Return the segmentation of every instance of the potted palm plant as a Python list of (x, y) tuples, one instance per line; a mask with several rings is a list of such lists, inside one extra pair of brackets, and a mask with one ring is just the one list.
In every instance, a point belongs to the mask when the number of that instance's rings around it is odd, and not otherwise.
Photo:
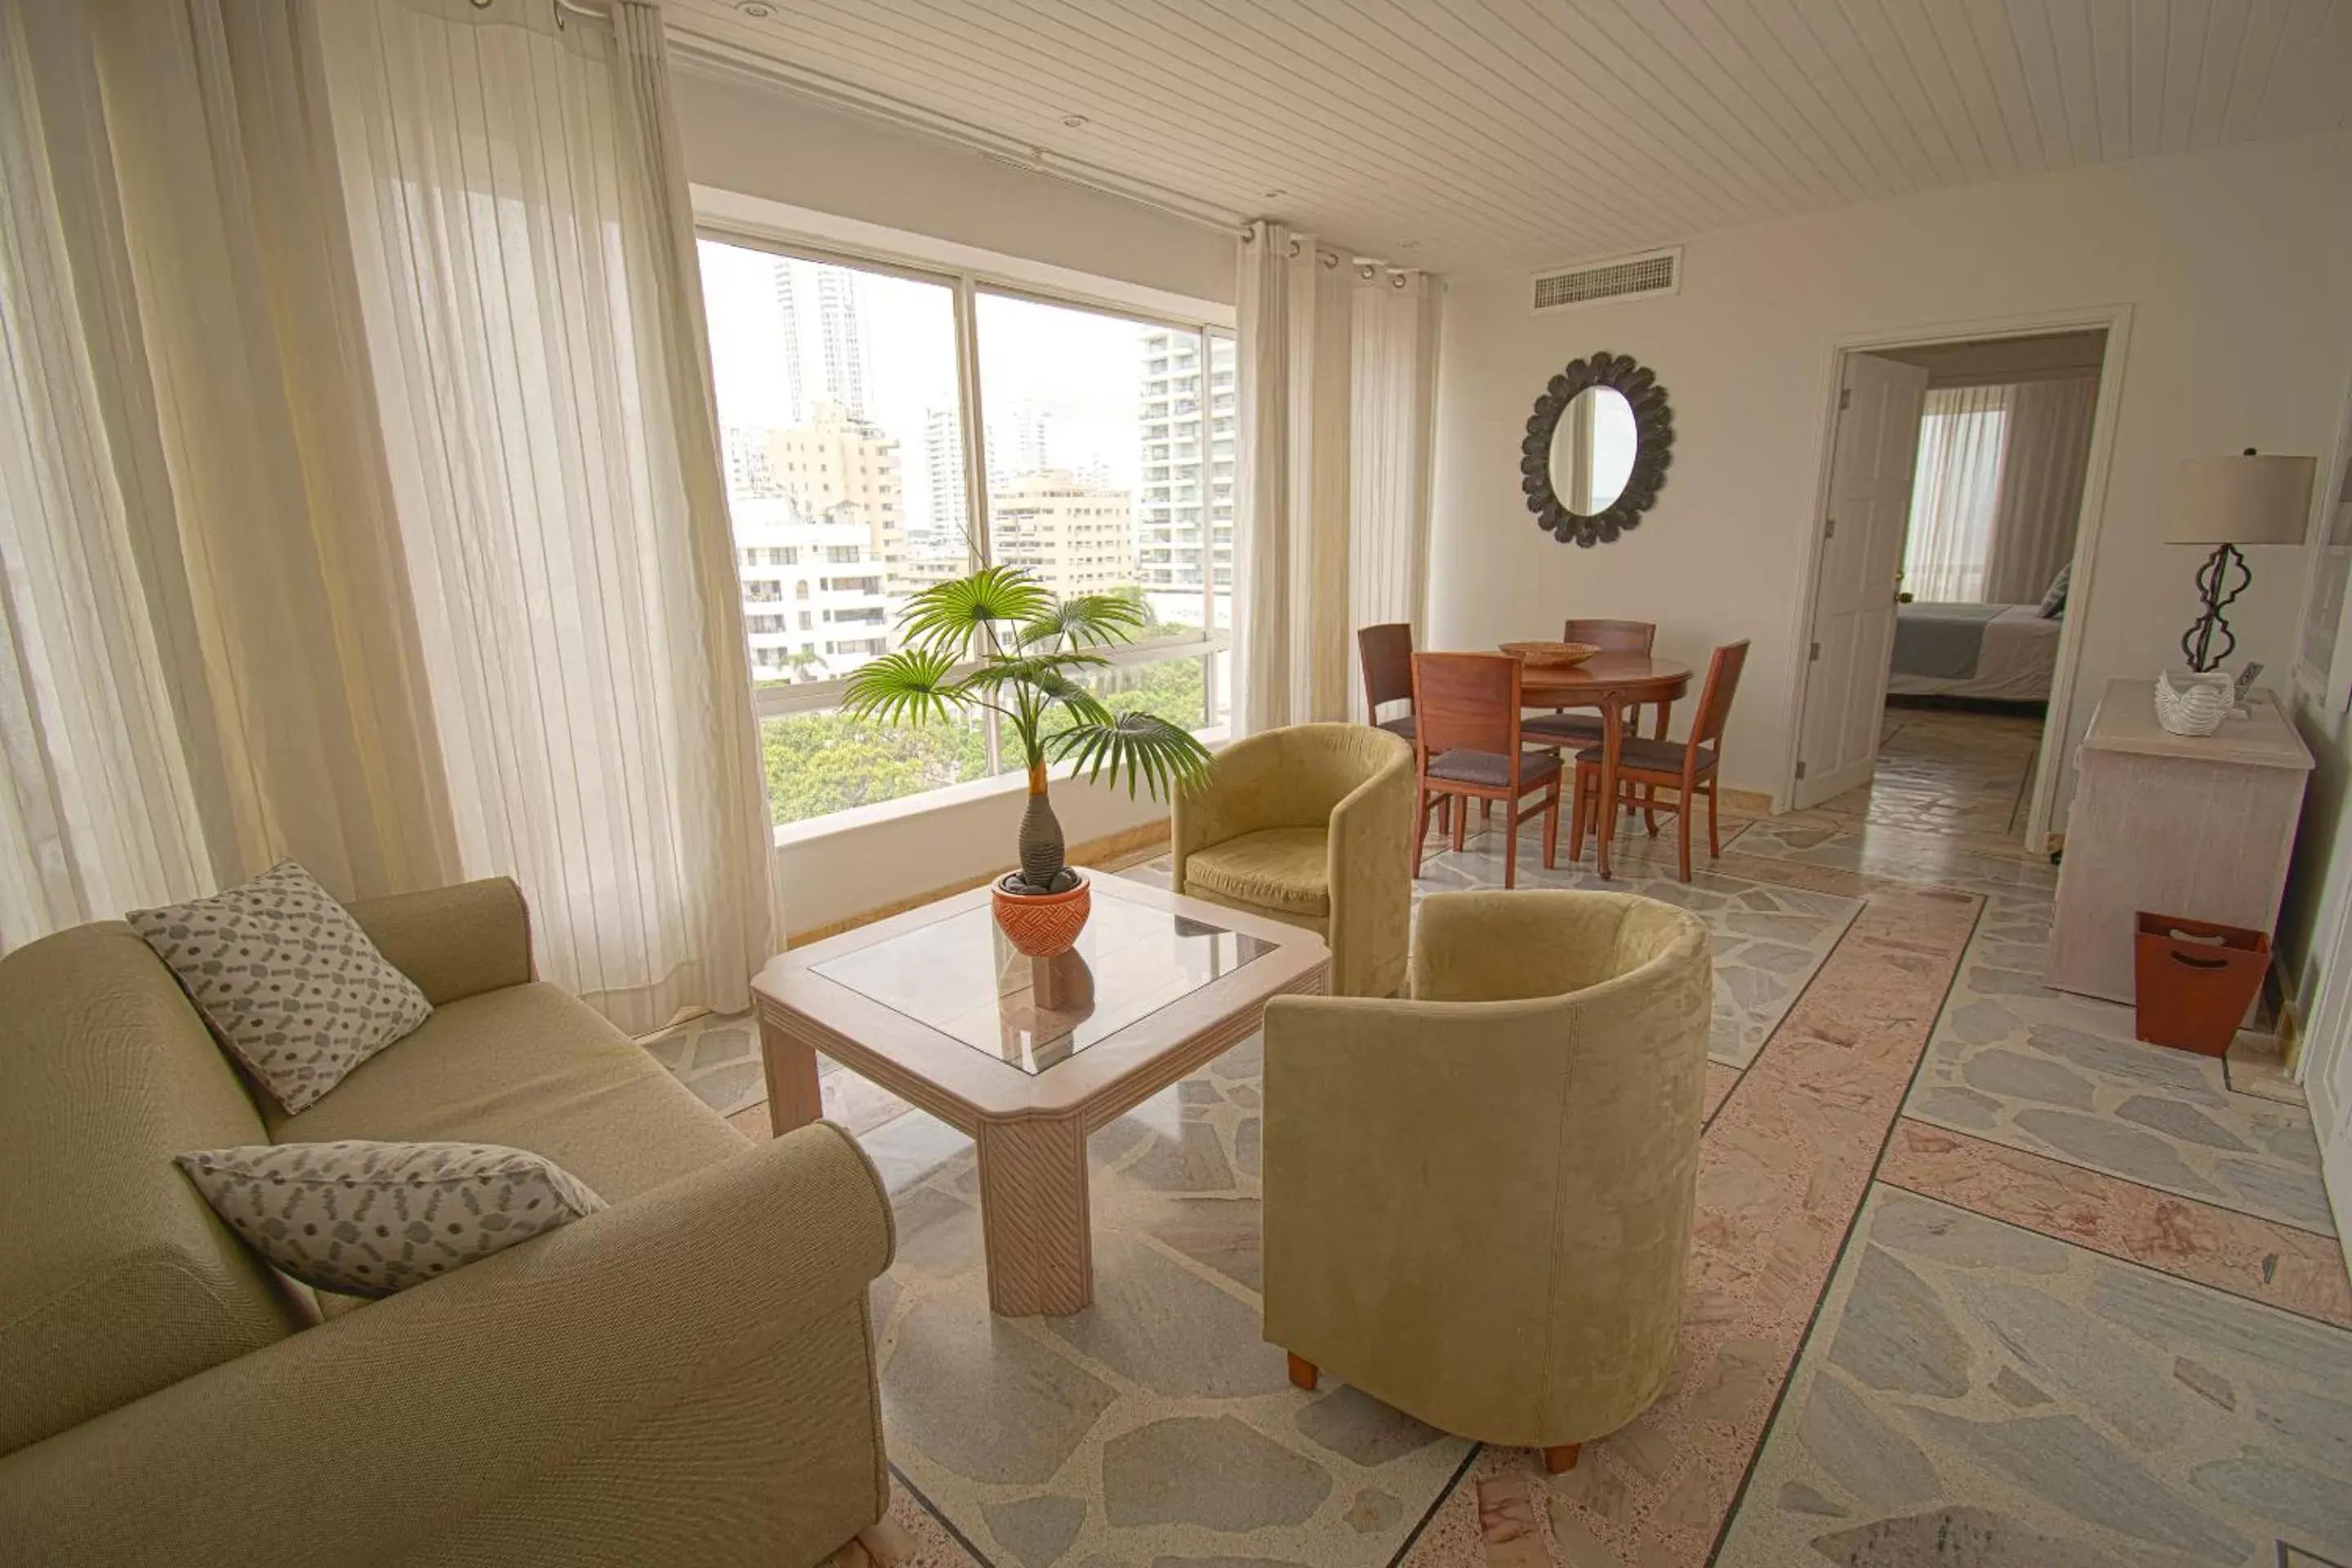
[(996, 714), (1026, 763), (1028, 795), (1018, 838), (1019, 867), (992, 889), (997, 919), (1017, 948), (1033, 957), (1053, 957), (1073, 944), (1091, 906), (1085, 876), (1065, 864), (1066, 844), (1048, 796), (1048, 764), (1068, 759), (1089, 780), (1127, 778), (1130, 796), (1140, 784), (1157, 800), (1204, 779), (1212, 756), (1190, 731), (1150, 713), (1113, 714), (1082, 680), (1083, 672), (1109, 664), (1098, 650), (1129, 640), (1149, 621), (1145, 605), (1116, 594), (1056, 598), (1018, 567), (992, 566), (914, 595), (898, 616), (903, 647), (858, 668), (848, 679), (841, 705), (848, 714), (883, 722), (919, 724), (982, 709)]

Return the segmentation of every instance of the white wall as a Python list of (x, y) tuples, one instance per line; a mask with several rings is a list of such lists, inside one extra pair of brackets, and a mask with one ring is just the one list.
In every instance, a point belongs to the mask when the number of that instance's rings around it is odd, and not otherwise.
[(689, 182), (1038, 261), (1228, 305), (1236, 299), (1236, 234), (1044, 174), (1026, 171), (946, 142), (787, 92), (681, 71), (674, 93)]
[[(1016, 863), (1016, 837), (1026, 802), (1024, 780), (1013, 776), (981, 793), (964, 786), (947, 793), (947, 803), (901, 816), (885, 815), (803, 837), (787, 833), (777, 852), (790, 932), (803, 932), (861, 915), (877, 908), (1009, 868)], [(1066, 842), (1074, 847), (1164, 818), (1169, 808), (1139, 793), (1131, 801), (1126, 791), (1060, 776), (1051, 784), (1051, 799)]]
[[(940, 141), (778, 90), (683, 73), (675, 92), (688, 178), (697, 186), (834, 216), (1197, 300), (1231, 304), (1237, 284), (1234, 233), (1012, 166)], [(789, 930), (807, 931), (1012, 866), (1024, 796), (1016, 779), (995, 790), (957, 789), (928, 811), (856, 813), (848, 823), (814, 835), (787, 831), (776, 850)], [(1165, 804), (1064, 779), (1052, 787), (1057, 813), (1072, 845), (1102, 837), (1166, 816)]]
[[(1570, 614), (1656, 619), (1662, 653), (1699, 662), (1710, 646), (1746, 636), (1755, 643), (1727, 742), (1725, 781), (1737, 789), (1780, 792), (1791, 765), (1801, 648), (1795, 629), (1818, 493), (1835, 341), (1915, 328), (1962, 336), (1991, 320), (2129, 303), (2133, 310), (2102, 535), (2087, 608), (2080, 692), (2179, 661), (2176, 639), (2194, 616), (2197, 552), (2159, 543), (2179, 458), (2254, 447), (2284, 453), (2327, 450), (2352, 329), (2352, 135), (2339, 134), (2115, 165), (1893, 200), (1689, 240), (1681, 294), (1531, 319), (1519, 275), (1452, 281), (1441, 368), (1431, 631), (1437, 646), (1486, 647), (1502, 638), (1553, 637)], [(1518, 448), (1530, 406), (1548, 378), (1573, 357), (1605, 348), (1655, 369), (1675, 411), (1675, 461), (1658, 505), (1633, 535), (1587, 551), (1538, 531), (1518, 491)], [(2304, 589), (2298, 556), (2258, 550), (2253, 587), (2231, 613), (2241, 640), (2233, 663), (2263, 659), (2285, 685)], [(2076, 739), (2093, 707), (2083, 700), (2073, 713)]]

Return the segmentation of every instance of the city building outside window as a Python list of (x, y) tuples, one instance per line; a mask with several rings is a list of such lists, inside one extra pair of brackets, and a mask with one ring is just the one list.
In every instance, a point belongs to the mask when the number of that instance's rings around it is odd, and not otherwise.
[[(838, 691), (852, 669), (897, 647), (897, 616), (911, 595), (992, 563), (1023, 566), (1055, 595), (1123, 594), (1147, 607), (1151, 626), (1092, 681), (1114, 710), (1150, 710), (1199, 730), (1222, 725), (1229, 710), (1234, 348), (1223, 331), (1031, 298), (964, 275), (792, 252), (711, 234), (699, 243), (729, 497), (772, 813), (780, 826), (977, 779), (1010, 765), (988, 719), (900, 729), (839, 714)], [(815, 606), (815, 624), (870, 634), (811, 639), (812, 609), (798, 610), (796, 629), (768, 607), (791, 600)], [(966, 409), (958, 366), (976, 364), (984, 422)]]

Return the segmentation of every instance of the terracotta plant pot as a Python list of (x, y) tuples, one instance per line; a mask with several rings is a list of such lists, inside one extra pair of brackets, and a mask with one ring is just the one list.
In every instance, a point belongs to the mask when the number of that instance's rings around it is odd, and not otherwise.
[(1000, 881), (992, 889), (992, 910), (999, 925), (1017, 951), (1033, 959), (1053, 958), (1067, 952), (1074, 945), (1091, 912), (1091, 886), (1084, 872), (1076, 872), (1077, 885), (1058, 894), (1024, 895), (1007, 892)]

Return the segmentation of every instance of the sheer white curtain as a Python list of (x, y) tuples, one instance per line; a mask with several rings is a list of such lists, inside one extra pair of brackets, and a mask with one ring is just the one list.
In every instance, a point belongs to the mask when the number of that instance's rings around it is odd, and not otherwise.
[(346, 0), (320, 13), (357, 265), (463, 858), (469, 870), (510, 870), (530, 892), (543, 968), (628, 1028), (656, 1027), (684, 1005), (747, 1006), (749, 979), (774, 949), (769, 839), (688, 211), (655, 8), (618, 0), (610, 24), (562, 14), (541, 0)]
[(0, 878), (0, 942), (14, 945), (58, 926), (210, 888), (291, 854), (347, 898), (434, 883), (455, 874), (454, 848), (356, 321), (331, 163), (319, 158), (325, 129), (306, 4), (189, 0), (174, 6), (103, 4), (0, 7), (6, 103), (0, 107), (0, 279), (8, 358), (0, 416), (0, 561), (7, 598), (0, 729), (8, 796)]
[(1352, 691), (1353, 628), (1368, 614), (1378, 619), (1416, 618), (1426, 572), (1428, 466), (1437, 298), (1433, 282), (1359, 266), (1349, 258), (1279, 224), (1258, 222), (1241, 244), (1237, 343), (1239, 361), (1237, 490), (1241, 502), (1235, 640), (1236, 733), (1348, 716), (1361, 696)]
[(2060, 569), (2073, 557), (2085, 479), (2098, 381), (2094, 375), (2017, 383), (2009, 391), (2002, 478), (1996, 507), (1983, 594), (1988, 602), (2036, 605)]
[(2004, 438), (2011, 387), (1969, 386), (1929, 390), (1927, 395), (1905, 551), (1904, 586), (1920, 603), (1982, 602), (2003, 465)]
[(171, 513), (152, 418), (133, 426), (134, 447), (118, 467), (100, 363), (143, 359), (135, 333), (111, 312), (120, 296), (95, 284), (78, 299), (75, 253), (112, 214), (112, 187), (81, 18), (69, 8), (38, 12), (0, 5), (0, 949), (13, 948), (64, 925), (201, 891), (210, 879), (202, 826), (183, 761), (163, 660), (146, 613), (135, 529), (160, 508), (168, 541)]
[(1428, 578), (1430, 488), (1440, 283), (1429, 276), (1362, 261), (1354, 268), (1350, 507), (1349, 531), (1349, 618), (1342, 634), (1351, 672), (1347, 683), (1349, 715), (1369, 722), (1354, 647), (1353, 627), (1402, 621), (1422, 631)]
[(1234, 670), (1236, 733), (1249, 732), (1337, 715), (1344, 710), (1349, 346), (1349, 281), (1337, 254), (1279, 224), (1260, 222), (1242, 240), (1238, 313), (1237, 486), (1243, 518), (1236, 594)]

